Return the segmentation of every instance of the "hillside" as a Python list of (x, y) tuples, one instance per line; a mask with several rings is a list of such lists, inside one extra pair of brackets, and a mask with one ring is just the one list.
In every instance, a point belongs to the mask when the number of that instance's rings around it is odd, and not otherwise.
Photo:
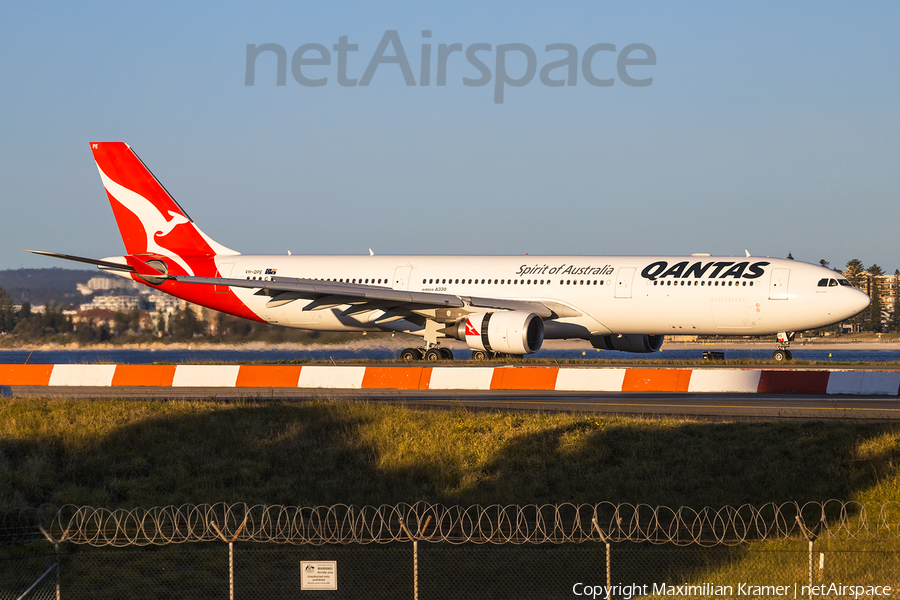
[(83, 269), (47, 268), (43, 269), (17, 269), (0, 271), (0, 285), (12, 299), (14, 304), (20, 304), (26, 300), (35, 306), (52, 302), (59, 305), (76, 304), (82, 302), (83, 296), (75, 289), (78, 283), (84, 284), (91, 278), (101, 273), (96, 269)]

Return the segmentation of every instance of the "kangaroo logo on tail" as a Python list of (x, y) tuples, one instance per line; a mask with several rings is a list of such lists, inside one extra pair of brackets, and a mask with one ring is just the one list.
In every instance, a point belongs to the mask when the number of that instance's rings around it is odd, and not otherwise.
[(215, 276), (215, 265), (209, 259), (217, 255), (235, 255), (239, 253), (222, 246), (203, 234), (127, 144), (120, 142), (95, 142), (91, 147), (102, 181), (110, 200), (117, 223), (128, 253), (135, 255), (147, 253), (154, 253), (168, 257), (189, 275)]
[(166, 212), (173, 218), (167, 219), (157, 207), (147, 199), (139, 194), (120, 185), (107, 176), (98, 165), (98, 169), (105, 188), (113, 198), (137, 217), (143, 226), (146, 237), (146, 252), (152, 252), (170, 257), (178, 263), (190, 276), (195, 274), (186, 261), (174, 249), (164, 247), (157, 243), (157, 237), (164, 238), (178, 225), (190, 223), (189, 219), (183, 215), (170, 210)]

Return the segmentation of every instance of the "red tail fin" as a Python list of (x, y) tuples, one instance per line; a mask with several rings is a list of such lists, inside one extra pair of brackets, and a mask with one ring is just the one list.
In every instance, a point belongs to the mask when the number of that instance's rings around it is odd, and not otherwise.
[(168, 257), (183, 268), (187, 274), (197, 274), (193, 265), (208, 264), (211, 256), (238, 253), (218, 244), (200, 231), (192, 221), (127, 144), (120, 142), (97, 142), (90, 145), (110, 201), (127, 253), (135, 255), (154, 254)]

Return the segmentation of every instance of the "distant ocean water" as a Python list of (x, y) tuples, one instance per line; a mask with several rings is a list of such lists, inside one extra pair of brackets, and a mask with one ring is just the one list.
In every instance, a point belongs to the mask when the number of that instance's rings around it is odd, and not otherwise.
[[(350, 349), (316, 347), (309, 350), (277, 349), (93, 349), (59, 350), (0, 350), (0, 364), (42, 364), (68, 364), (91, 363), (120, 364), (183, 363), (225, 363), (270, 362), (289, 360), (328, 361), (382, 360), (399, 358), (400, 348), (373, 347)], [(589, 349), (542, 350), (526, 357), (524, 361), (582, 359), (662, 361), (701, 359), (703, 350), (698, 349), (667, 350), (651, 354), (640, 354), (612, 351), (599, 351)], [(797, 361), (836, 362), (900, 362), (900, 350), (832, 350), (792, 349), (793, 356)], [(726, 359), (758, 360), (763, 361), (771, 359), (773, 348), (726, 350)], [(467, 359), (470, 355), (469, 351), (455, 351), (456, 359)]]

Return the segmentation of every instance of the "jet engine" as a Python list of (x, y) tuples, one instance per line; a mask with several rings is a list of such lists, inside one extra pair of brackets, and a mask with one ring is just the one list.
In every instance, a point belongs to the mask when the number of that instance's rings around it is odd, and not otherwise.
[(448, 328), (447, 334), (466, 342), (468, 346), (474, 350), (512, 354), (528, 354), (536, 352), (540, 349), (544, 338), (543, 322), (539, 316), (525, 311), (499, 311), (495, 312), (471, 314), (454, 328)]
[(625, 334), (623, 335), (611, 335), (599, 336), (590, 338), (592, 346), (599, 349), (639, 353), (649, 353), (658, 351), (662, 345), (664, 340), (664, 335), (643, 335)]

